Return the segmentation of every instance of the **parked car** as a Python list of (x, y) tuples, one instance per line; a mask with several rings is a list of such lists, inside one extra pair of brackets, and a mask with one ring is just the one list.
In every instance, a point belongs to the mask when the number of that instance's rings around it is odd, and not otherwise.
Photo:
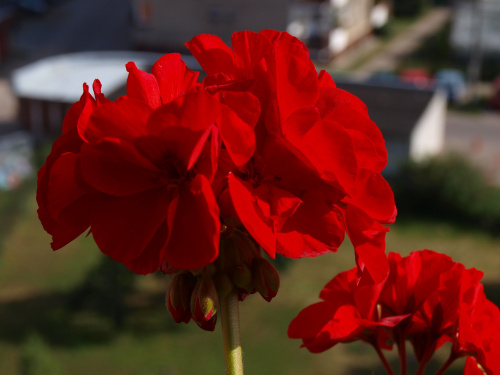
[(426, 69), (422, 68), (408, 68), (402, 70), (399, 74), (399, 79), (403, 82), (411, 84), (420, 89), (429, 89), (435, 87), (435, 81), (431, 77), (430, 73)]
[(441, 88), (447, 95), (448, 101), (454, 103), (461, 100), (464, 96), (466, 92), (466, 82), (463, 73), (457, 70), (451, 69), (444, 69), (437, 72), (435, 76), (436, 82), (437, 87)]

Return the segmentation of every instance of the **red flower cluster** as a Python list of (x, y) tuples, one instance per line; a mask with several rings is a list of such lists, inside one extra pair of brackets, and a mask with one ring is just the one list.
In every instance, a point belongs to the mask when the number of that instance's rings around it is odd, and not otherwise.
[(382, 134), (368, 116), (366, 108), (359, 99), (337, 88), (329, 75), (323, 71), (318, 75), (303, 43), (285, 33), (267, 30), (259, 33), (245, 31), (232, 35), (232, 50), (215, 36), (200, 35), (186, 44), (208, 75), (201, 84), (197, 82), (198, 73), (188, 69), (177, 54), (165, 55), (153, 65), (151, 74), (140, 70), (132, 63), (128, 64), (127, 95), (112, 103), (102, 95), (98, 81), (94, 84), (94, 99), (85, 85), (82, 97), (68, 112), (63, 125), (63, 135), (58, 139), (39, 174), (37, 198), (39, 217), (46, 231), (52, 235), (54, 250), (63, 247), (89, 228), (100, 250), (140, 275), (155, 272), (161, 267), (194, 270), (210, 265), (219, 256), (220, 231), (234, 228), (247, 232), (272, 258), (277, 253), (294, 258), (318, 255), (337, 250), (347, 232), (355, 247), (360, 272), (367, 272), (376, 283), (382, 282), (388, 275), (388, 264), (384, 253), (385, 225), (394, 221), (396, 213), (392, 191), (380, 174), (387, 160)]
[[(468, 356), (464, 374), (483, 374), (478, 365), (489, 375), (500, 373), (500, 309), (486, 298), (480, 280), (483, 274), (475, 269), (467, 269), (447, 256), (428, 250), (422, 250), (403, 257), (394, 253), (389, 253), (390, 273), (380, 292), (372, 281), (361, 276), (358, 284), (355, 279), (357, 268), (339, 274), (325, 286), (320, 295), (323, 301), (307, 307), (291, 322), (288, 333), (290, 338), (299, 338), (303, 340), (302, 346), (315, 353), (329, 349), (338, 343), (362, 340), (372, 345), (380, 356), (389, 373), (393, 373), (382, 354), (382, 349), (391, 349), (394, 342), (399, 350), (402, 368), (402, 373), (406, 373), (405, 341), (410, 340), (419, 364), (418, 374), (422, 374), (433, 353), (446, 342), (451, 342), (451, 356), (439, 372), (440, 375), (456, 358)], [(365, 300), (375, 301), (366, 305)]]

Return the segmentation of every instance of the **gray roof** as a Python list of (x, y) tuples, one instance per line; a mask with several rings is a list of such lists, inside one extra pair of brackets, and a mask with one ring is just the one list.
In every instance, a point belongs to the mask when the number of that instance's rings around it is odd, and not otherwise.
[(367, 106), (370, 118), (376, 123), (383, 133), (384, 137), (391, 138), (407, 138), (410, 133), (427, 106), (434, 94), (434, 90), (424, 90), (407, 87), (407, 85), (379, 85), (336, 80), (337, 87), (347, 91), (361, 99)]

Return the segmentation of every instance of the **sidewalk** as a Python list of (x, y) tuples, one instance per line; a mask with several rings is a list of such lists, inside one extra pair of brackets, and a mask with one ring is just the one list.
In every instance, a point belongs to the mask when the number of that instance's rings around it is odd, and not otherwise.
[(378, 71), (394, 70), (399, 66), (400, 62), (410, 55), (414, 51), (424, 42), (426, 38), (432, 35), (442, 28), (451, 17), (451, 8), (439, 7), (441, 8), (434, 8), (408, 28), (407, 30), (396, 37), (391, 41), (379, 52), (371, 59), (355, 70), (364, 75), (370, 75)]
[(366, 62), (353, 70), (354, 73), (363, 76), (368, 76), (378, 71), (388, 71), (396, 69), (400, 64), (400, 62), (406, 58), (422, 44), (426, 38), (437, 32), (451, 18), (451, 8), (439, 7), (431, 10), (425, 15), (419, 19), (406, 30), (384, 45), (380, 39), (374, 36), (369, 36), (339, 56), (333, 59), (329, 64), (320, 67), (329, 71), (349, 70), (355, 64), (363, 58), (368, 58)]

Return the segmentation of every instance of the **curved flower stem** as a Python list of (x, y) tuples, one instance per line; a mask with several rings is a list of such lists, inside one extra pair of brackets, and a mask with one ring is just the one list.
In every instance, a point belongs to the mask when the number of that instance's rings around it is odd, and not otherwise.
[(400, 329), (396, 335), (395, 336), (395, 337), (397, 344), (400, 361), (401, 375), (407, 375), (407, 366), (406, 353), (405, 336), (402, 331), (402, 329)]
[(375, 344), (372, 345), (377, 353), (383, 364), (386, 370), (389, 375), (394, 375), (394, 373), (387, 360), (381, 349)]
[(436, 345), (432, 345), (427, 347), (423, 356), (420, 362), (416, 375), (424, 375), (425, 368), (427, 364), (431, 358), (436, 349)]
[(232, 291), (229, 295), (220, 300), (220, 308), (223, 340), (226, 369), (226, 375), (243, 375), (243, 368), (242, 351), (240, 341), (239, 311), (238, 304), (238, 297), (236, 291)]
[(443, 365), (436, 373), (435, 375), (442, 375), (450, 366), (450, 365), (459, 357), (453, 354), (455, 353), (452, 352), (449, 357), (448, 359)]

